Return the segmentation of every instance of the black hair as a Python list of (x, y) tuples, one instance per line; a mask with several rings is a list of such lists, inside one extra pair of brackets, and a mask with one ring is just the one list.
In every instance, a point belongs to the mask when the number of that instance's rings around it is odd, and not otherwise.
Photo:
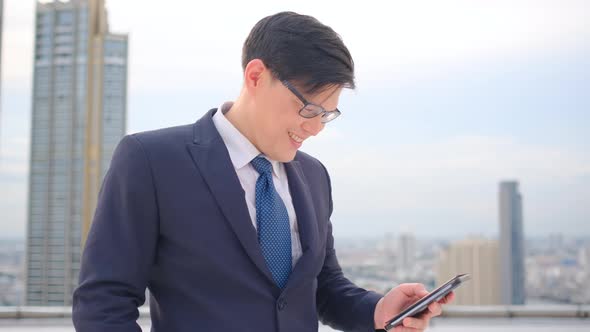
[(323, 24), (313, 17), (292, 12), (281, 12), (261, 19), (252, 29), (243, 46), (242, 59), (243, 70), (252, 59), (260, 59), (270, 69), (274, 76), (280, 80), (296, 81), (308, 94), (313, 94), (331, 86), (340, 86), (355, 89), (354, 64), (350, 53), (339, 35), (331, 28)]

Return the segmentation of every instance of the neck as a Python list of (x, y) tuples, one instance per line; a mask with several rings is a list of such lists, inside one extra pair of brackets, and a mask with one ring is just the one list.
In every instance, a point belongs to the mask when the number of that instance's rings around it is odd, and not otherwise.
[(249, 116), (253, 113), (248, 111), (249, 104), (245, 102), (241, 95), (233, 104), (231, 108), (225, 115), (229, 122), (253, 144), (260, 151), (261, 151), (254, 138), (254, 122), (251, 116)]

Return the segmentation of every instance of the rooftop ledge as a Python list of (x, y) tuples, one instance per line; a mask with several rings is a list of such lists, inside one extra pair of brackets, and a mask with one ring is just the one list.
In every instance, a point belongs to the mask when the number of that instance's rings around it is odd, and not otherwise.
[[(590, 319), (590, 305), (530, 305), (488, 306), (470, 306), (448, 305), (444, 307), (442, 317), (455, 318), (581, 318)], [(21, 319), (44, 318), (70, 318), (72, 315), (72, 307), (57, 307), (13, 306), (11, 307), (0, 307), (0, 319)], [(149, 318), (149, 307), (145, 306), (139, 308), (140, 318)]]

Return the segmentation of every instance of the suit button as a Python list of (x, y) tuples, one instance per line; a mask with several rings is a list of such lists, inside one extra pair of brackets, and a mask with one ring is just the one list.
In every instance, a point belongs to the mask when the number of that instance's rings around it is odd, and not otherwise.
[(283, 298), (279, 298), (278, 303), (278, 310), (281, 311), (286, 308), (286, 302)]

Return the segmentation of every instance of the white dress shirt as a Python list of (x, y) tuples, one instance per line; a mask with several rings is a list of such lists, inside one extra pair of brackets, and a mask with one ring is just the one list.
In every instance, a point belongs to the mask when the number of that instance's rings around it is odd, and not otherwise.
[[(213, 121), (215, 126), (227, 148), (233, 165), (245, 194), (245, 198), (253, 226), (257, 230), (255, 195), (255, 187), (259, 174), (250, 163), (256, 157), (262, 153), (223, 115), (228, 112), (233, 104), (233, 102), (225, 102), (218, 110), (213, 117)], [(292, 266), (294, 266), (302, 254), (297, 221), (295, 211), (290, 194), (287, 175), (283, 164), (277, 161), (271, 160), (265, 156), (265, 158), (271, 162), (273, 170), (273, 182), (276, 190), (284, 203), (288, 213), (290, 226), (292, 254)]]

